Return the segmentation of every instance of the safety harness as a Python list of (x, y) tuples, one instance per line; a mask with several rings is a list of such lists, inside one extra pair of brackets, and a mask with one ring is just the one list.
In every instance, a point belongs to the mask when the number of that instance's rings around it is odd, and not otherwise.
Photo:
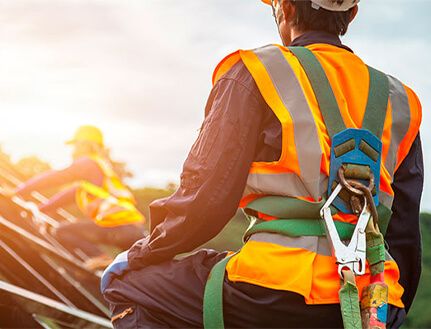
[[(301, 64), (311, 84), (321, 111), (331, 142), (331, 152), (328, 197), (324, 196), (320, 202), (311, 202), (301, 199), (278, 196), (265, 196), (251, 202), (243, 209), (251, 223), (244, 236), (244, 244), (253, 234), (262, 232), (279, 234), (292, 237), (301, 236), (326, 236), (336, 260), (341, 281), (339, 295), (344, 328), (384, 328), (386, 323), (388, 287), (384, 282), (384, 270), (385, 252), (383, 235), (386, 231), (392, 211), (379, 202), (379, 190), (381, 155), (381, 140), (389, 96), (389, 87), (387, 75), (368, 66), (370, 81), (367, 105), (361, 129), (346, 129), (336, 99), (326, 75), (318, 60), (311, 51), (304, 47), (288, 47)], [(232, 255), (215, 264), (209, 276), (205, 290), (203, 307), (205, 328), (224, 328), (223, 313), (223, 284), (226, 266)], [(365, 260), (369, 264), (371, 275), (371, 284), (363, 289), (361, 305), (359, 301), (359, 294), (355, 282), (355, 276), (365, 274)], [(357, 225), (333, 220), (332, 215), (340, 211), (358, 216)], [(259, 212), (279, 219), (267, 221), (257, 218)]]

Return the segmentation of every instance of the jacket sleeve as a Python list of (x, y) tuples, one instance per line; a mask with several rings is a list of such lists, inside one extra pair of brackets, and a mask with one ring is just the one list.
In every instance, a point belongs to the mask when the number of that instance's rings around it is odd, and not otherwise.
[(420, 204), (424, 178), (422, 153), (420, 136), (418, 134), (408, 154), (396, 172), (394, 177), (394, 181), (392, 186), (395, 194), (392, 210), (393, 212), (385, 238), (389, 246), (389, 251), (399, 266), (400, 272), (400, 283), (405, 289), (402, 299), (407, 313), (410, 308), (418, 287), (421, 271), (421, 259), (422, 255), (420, 225), (419, 226)]
[(73, 203), (74, 203), (77, 189), (77, 185), (75, 185), (71, 187), (63, 190), (57, 193), (53, 196), (46, 202), (39, 205), (39, 209), (44, 212), (47, 212), (55, 210), (62, 207), (65, 207)]
[(61, 186), (70, 183), (81, 180), (85, 180), (99, 186), (103, 185), (103, 172), (95, 162), (88, 157), (83, 157), (76, 160), (67, 168), (60, 170), (51, 170), (41, 174), (18, 186), (15, 191), (19, 194), (26, 195), (33, 191), (43, 190)]
[(261, 123), (263, 99), (244, 84), (233, 79), (222, 78), (215, 85), (210, 95), (206, 108), (207, 115), (202, 125), (198, 138), (192, 147), (184, 164), (179, 188), (171, 197), (155, 201), (150, 205), (151, 233), (149, 238), (137, 242), (128, 252), (128, 260), (131, 267), (136, 268), (170, 259), (178, 254), (190, 251), (217, 235), (235, 214), (243, 192), (256, 149)]

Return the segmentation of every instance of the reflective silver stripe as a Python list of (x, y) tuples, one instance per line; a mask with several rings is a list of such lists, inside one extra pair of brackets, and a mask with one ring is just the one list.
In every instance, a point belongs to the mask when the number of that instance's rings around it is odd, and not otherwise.
[[(290, 248), (299, 248), (313, 252), (319, 255), (326, 256), (331, 256), (332, 252), (327, 239), (325, 236), (306, 236), (292, 237), (274, 233), (267, 233), (264, 232), (260, 233), (256, 233), (251, 236), (248, 241), (254, 241), (261, 242), (270, 243)], [(389, 261), (394, 259), (392, 257), (387, 250), (385, 250), (385, 260)]]
[(385, 192), (381, 191), (379, 191), (379, 202), (383, 204), (390, 209), (392, 208), (392, 206), (394, 198), (393, 196)]
[[(284, 185), (282, 191), (275, 190), (273, 185), (269, 191), (273, 194), (278, 194), (288, 190), (291, 194), (310, 196), (317, 201), (319, 197), (320, 168), (321, 160), (321, 151), (316, 124), (301, 85), (292, 68), (280, 49), (272, 45), (254, 50), (254, 52), (266, 69), (281, 100), (289, 112), (293, 122), (294, 130), (294, 137), (299, 166), (302, 179), (296, 178), (285, 178), (285, 181), (293, 183), (293, 185)], [(299, 194), (294, 189), (298, 189)]]
[(388, 75), (390, 92), (390, 98), (392, 113), (392, 117), (391, 138), (389, 150), (385, 162), (385, 167), (388, 171), (393, 181), (394, 172), (397, 162), (397, 154), (399, 147), (409, 128), (410, 124), (410, 108), (407, 94), (404, 87), (401, 82), (394, 78)]
[(388, 251), (388, 250), (385, 249), (385, 261), (392, 261), (396, 262), (395, 261)]
[(323, 236), (306, 236), (292, 237), (274, 233), (255, 233), (250, 237), (248, 241), (255, 241), (262, 242), (271, 243), (286, 247), (293, 248), (299, 248), (310, 251), (314, 252), (320, 255), (331, 256), (331, 250), (328, 244), (327, 238)]
[[(251, 193), (262, 194), (268, 193), (282, 196), (297, 197), (308, 197), (309, 194), (300, 178), (294, 173), (285, 173), (281, 174), (249, 174), (246, 187), (244, 193), (245, 196)], [(328, 189), (328, 177), (324, 173), (320, 173), (319, 182), (314, 182), (319, 188), (319, 195), (323, 195)]]

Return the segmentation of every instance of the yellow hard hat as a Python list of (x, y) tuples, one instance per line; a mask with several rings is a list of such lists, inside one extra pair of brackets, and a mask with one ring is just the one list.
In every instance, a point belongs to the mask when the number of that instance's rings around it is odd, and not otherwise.
[(102, 133), (97, 127), (88, 125), (85, 125), (78, 128), (72, 140), (67, 141), (66, 144), (73, 144), (78, 141), (86, 141), (93, 142), (97, 143), (103, 147), (104, 146), (103, 141), (103, 135)]
[[(335, 11), (339, 12), (342, 11), (346, 11), (350, 9), (359, 3), (360, 0), (346, 0), (341, 2), (337, 1), (329, 0), (311, 0), (311, 1), (317, 10), (320, 6), (321, 7), (329, 11)], [(271, 0), (260, 0), (266, 4), (271, 5)], [(277, 2), (277, 0), (275, 0), (275, 5)]]

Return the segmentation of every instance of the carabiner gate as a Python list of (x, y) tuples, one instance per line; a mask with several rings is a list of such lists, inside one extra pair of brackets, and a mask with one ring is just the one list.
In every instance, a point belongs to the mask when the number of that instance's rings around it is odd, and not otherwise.
[(324, 221), (326, 232), (326, 234), (329, 244), (332, 248), (332, 252), (337, 261), (339, 277), (343, 278), (342, 269), (346, 267), (353, 271), (354, 274), (358, 276), (365, 274), (366, 248), (366, 237), (365, 230), (371, 215), (368, 209), (366, 196), (364, 199), (364, 203), (362, 211), (359, 217), (350, 241), (347, 245), (341, 241), (332, 216), (331, 213), (330, 206), (339, 193), (342, 189), (342, 185), (339, 183), (322, 208), (320, 214)]

